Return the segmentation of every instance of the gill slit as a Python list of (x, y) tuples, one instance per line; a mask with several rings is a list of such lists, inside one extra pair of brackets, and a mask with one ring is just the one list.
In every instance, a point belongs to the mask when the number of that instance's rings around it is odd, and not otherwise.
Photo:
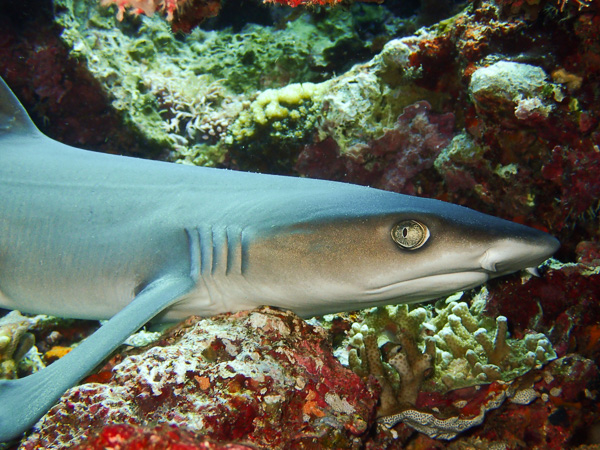
[(203, 225), (192, 229), (186, 228), (185, 230), (188, 240), (190, 260), (190, 276), (196, 284), (202, 283), (211, 298), (222, 295), (215, 279), (220, 275), (227, 277), (238, 275), (244, 277), (248, 268), (248, 255), (249, 239), (243, 228), (239, 228), (226, 226), (222, 227), (215, 227), (208, 225)]

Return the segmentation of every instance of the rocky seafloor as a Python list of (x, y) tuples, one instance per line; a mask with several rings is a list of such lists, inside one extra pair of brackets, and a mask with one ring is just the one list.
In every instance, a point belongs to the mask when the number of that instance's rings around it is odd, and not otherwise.
[[(449, 201), (547, 231), (561, 240), (561, 250), (533, 276), (524, 273), (493, 280), (481, 288), (422, 305), (399, 305), (304, 320), (291, 313), (268, 308), (211, 318), (191, 318), (162, 334), (146, 332), (138, 335), (80, 385), (70, 390), (20, 443), (4, 444), (7, 448), (337, 448), (596, 448), (599, 444), (600, 268), (599, 220), (600, 168), (600, 1), (581, 0), (361, 3), (293, 8), (255, 3), (224, 2), (218, 15), (185, 34), (171, 32), (171, 23), (160, 14), (116, 17), (116, 9), (91, 1), (6, 1), (0, 7), (0, 72), (45, 134), (77, 147), (199, 165), (338, 180)], [(4, 378), (22, 377), (60, 357), (99, 325), (95, 323), (9, 313), (0, 320), (0, 375)]]

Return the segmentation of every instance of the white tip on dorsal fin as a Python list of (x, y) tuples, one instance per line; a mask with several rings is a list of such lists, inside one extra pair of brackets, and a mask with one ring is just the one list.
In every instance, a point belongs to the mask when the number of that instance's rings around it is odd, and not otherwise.
[(15, 134), (34, 136), (42, 134), (37, 128), (19, 101), (2, 78), (0, 78), (0, 139), (8, 135), (17, 135)]

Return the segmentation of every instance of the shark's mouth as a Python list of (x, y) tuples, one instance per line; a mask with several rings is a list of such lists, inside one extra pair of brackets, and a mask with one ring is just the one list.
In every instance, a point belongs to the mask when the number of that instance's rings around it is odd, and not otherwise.
[(404, 302), (411, 302), (431, 299), (436, 298), (459, 291), (473, 288), (486, 282), (490, 277), (488, 273), (484, 271), (466, 271), (433, 275), (402, 281), (388, 285), (371, 289), (365, 291), (365, 297), (369, 299), (386, 299), (398, 297)]

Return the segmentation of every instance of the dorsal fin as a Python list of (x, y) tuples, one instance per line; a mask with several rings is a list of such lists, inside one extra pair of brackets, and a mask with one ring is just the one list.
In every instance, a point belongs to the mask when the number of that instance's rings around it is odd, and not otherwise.
[(41, 134), (17, 98), (2, 78), (0, 76), (0, 138), (10, 134), (14, 135), (16, 134), (34, 136)]

